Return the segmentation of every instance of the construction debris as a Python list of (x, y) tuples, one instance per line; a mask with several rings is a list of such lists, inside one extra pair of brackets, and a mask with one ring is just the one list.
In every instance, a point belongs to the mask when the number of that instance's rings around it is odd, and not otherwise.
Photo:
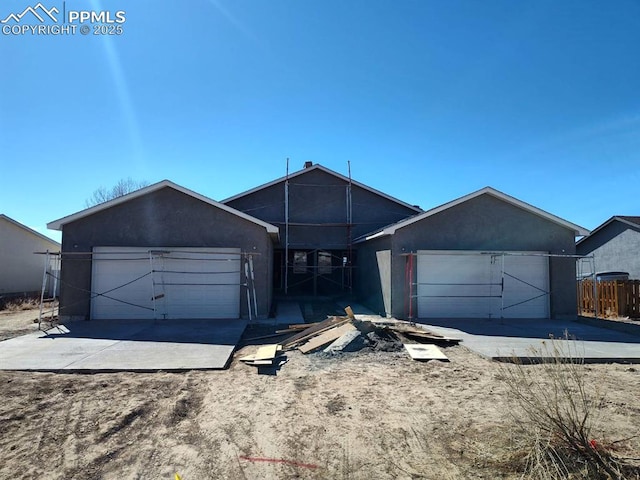
[(278, 356), (280, 356), (282, 352), (282, 346), (278, 344), (260, 346), (255, 354), (245, 356), (237, 359), (247, 364), (257, 366), (264, 366), (273, 365)]
[(363, 343), (355, 340), (362, 340), (362, 334), (359, 329), (355, 329), (345, 333), (324, 349), (324, 353), (335, 353), (352, 351), (356, 351), (363, 347)]
[[(389, 319), (365, 317), (357, 319), (350, 307), (345, 307), (346, 316), (331, 316), (323, 321), (310, 324), (294, 324), (285, 329), (276, 331), (276, 335), (293, 334), (279, 344), (261, 346), (255, 354), (243, 357), (238, 360), (254, 366), (279, 365), (285, 351), (297, 349), (304, 354), (320, 351), (331, 355), (368, 349), (372, 351), (389, 352), (407, 351), (412, 359), (421, 361), (432, 360), (448, 361), (447, 356), (435, 345), (446, 346), (459, 343), (459, 339), (444, 336), (431, 331), (416, 323)], [(262, 338), (269, 338), (268, 334)]]
[(314, 337), (298, 348), (303, 353), (308, 353), (329, 344), (348, 332), (357, 331), (356, 327), (349, 323), (339, 326), (331, 328), (319, 335)]
[(439, 360), (448, 362), (449, 360), (447, 356), (435, 345), (425, 344), (404, 344), (404, 347), (407, 351), (413, 360), (421, 361), (432, 360)]

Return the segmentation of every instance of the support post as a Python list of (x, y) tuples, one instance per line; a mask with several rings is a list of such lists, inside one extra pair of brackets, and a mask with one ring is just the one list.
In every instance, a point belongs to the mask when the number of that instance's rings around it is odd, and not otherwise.
[(156, 299), (155, 288), (154, 271), (153, 258), (153, 253), (150, 249), (149, 254), (150, 269), (151, 277), (152, 297), (154, 317), (154, 321), (157, 318)]
[(347, 224), (348, 258), (348, 268), (349, 268), (347, 280), (348, 280), (348, 284), (349, 292), (352, 293), (353, 281), (352, 237), (352, 183), (350, 161), (348, 161), (348, 174), (349, 182), (347, 188)]
[(285, 256), (284, 263), (285, 267), (284, 278), (284, 288), (285, 296), (288, 292), (288, 277), (289, 267), (288, 269), (289, 261), (289, 194), (289, 180), (288, 176), (289, 172), (289, 158), (287, 158), (286, 165), (285, 190)]
[(505, 256), (504, 252), (502, 252), (501, 257), (501, 311), (500, 313), (501, 319), (504, 319), (504, 300), (505, 268)]
[(49, 267), (49, 250), (46, 250), (44, 266), (41, 292), (40, 301), (39, 314), (38, 321), (38, 325), (39, 331), (41, 328), (42, 318), (44, 303), (44, 296), (46, 287), (47, 279), (47, 271)]
[(598, 319), (599, 309), (599, 302), (597, 284), (597, 278), (595, 264), (595, 257), (593, 257), (592, 260), (592, 277), (592, 281), (594, 293), (594, 310), (595, 318)]
[(251, 279), (252, 291), (254, 308), (254, 312), (256, 319), (258, 316), (258, 311), (256, 294), (255, 281), (254, 267), (253, 262), (253, 257), (250, 253), (248, 256), (249, 262), (250, 275)]

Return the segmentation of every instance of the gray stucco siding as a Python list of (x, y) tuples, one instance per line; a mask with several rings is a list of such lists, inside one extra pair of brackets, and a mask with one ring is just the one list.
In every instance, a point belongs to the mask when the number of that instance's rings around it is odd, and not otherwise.
[(592, 239), (588, 239), (578, 245), (578, 249), (581, 254), (589, 255), (593, 255), (595, 264), (596, 272), (617, 271), (621, 271), (628, 272), (631, 279), (640, 279), (640, 232), (626, 225), (619, 222), (614, 222), (605, 228), (606, 231), (597, 232), (597, 237)]
[[(391, 301), (392, 283), (391, 268), (395, 260), (391, 252), (391, 237), (387, 236), (357, 244), (358, 265), (356, 271), (355, 291), (359, 301), (372, 311), (382, 316), (391, 315), (391, 308), (385, 308), (385, 304), (390, 305)], [(380, 264), (388, 261), (388, 265)], [(388, 274), (384, 269), (389, 268)]]
[[(468, 250), (491, 251), (539, 251), (557, 254), (575, 254), (575, 233), (569, 229), (489, 195), (481, 195), (444, 211), (397, 230), (390, 241), (393, 254), (392, 267), (392, 312), (394, 316), (404, 316), (404, 306), (407, 293), (404, 288), (406, 263), (402, 254), (419, 250)], [(566, 258), (550, 258), (551, 316), (556, 317), (576, 314), (575, 260)]]
[[(272, 253), (272, 242), (264, 227), (245, 219), (170, 188), (165, 188), (98, 212), (71, 223), (63, 225), (61, 305), (61, 317), (88, 318), (90, 310), (91, 270), (90, 256), (77, 255), (84, 252), (89, 253), (97, 246), (164, 247), (230, 247), (239, 248), (244, 252), (255, 253), (254, 262), (259, 316), (265, 316), (269, 313), (271, 299)], [(246, 302), (241, 302), (241, 316), (247, 316)]]
[[(321, 170), (311, 170), (292, 178), (289, 183), (289, 220), (290, 224), (289, 241), (291, 246), (314, 248), (326, 247), (337, 248), (348, 248), (347, 220), (347, 182), (342, 179)], [(406, 218), (417, 212), (401, 204), (353, 184), (351, 191), (352, 219), (351, 238), (354, 239), (370, 232)], [(281, 244), (284, 245), (285, 203), (285, 182), (283, 181), (227, 202), (227, 205), (282, 228)], [(313, 226), (307, 225), (294, 225), (297, 224), (318, 224)], [(320, 224), (334, 224), (334, 226), (324, 226)]]

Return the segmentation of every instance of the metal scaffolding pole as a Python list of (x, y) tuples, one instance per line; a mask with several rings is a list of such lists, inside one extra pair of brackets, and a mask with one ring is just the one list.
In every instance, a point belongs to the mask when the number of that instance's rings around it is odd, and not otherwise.
[(347, 186), (346, 205), (347, 203), (347, 232), (348, 254), (348, 286), (350, 293), (353, 285), (353, 272), (352, 268), (353, 264), (352, 257), (352, 183), (350, 161), (348, 161), (348, 174), (349, 182)]
[(44, 265), (43, 277), (42, 284), (40, 299), (40, 303), (38, 321), (38, 326), (39, 330), (41, 329), (42, 317), (43, 313), (44, 301), (44, 297), (45, 291), (47, 284), (47, 276), (48, 270), (50, 263), (50, 254), (49, 250), (46, 250)]
[(289, 171), (289, 158), (287, 158), (286, 163), (285, 191), (285, 258), (284, 287), (284, 291), (286, 295), (288, 292), (288, 268), (289, 260), (288, 262), (289, 254), (289, 177), (288, 179)]

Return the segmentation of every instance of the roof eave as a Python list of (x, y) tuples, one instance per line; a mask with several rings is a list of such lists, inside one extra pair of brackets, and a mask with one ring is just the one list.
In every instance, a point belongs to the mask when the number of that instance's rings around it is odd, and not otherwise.
[(576, 236), (585, 236), (590, 234), (589, 230), (560, 218), (556, 216), (522, 201), (501, 192), (491, 187), (485, 187), (477, 191), (458, 198), (446, 203), (389, 226), (380, 232), (365, 238), (367, 240), (384, 235), (393, 235), (398, 230), (417, 222), (470, 200), (484, 194), (488, 194), (507, 202), (517, 207), (546, 219), (563, 227), (572, 230)]
[(10, 223), (39, 238), (57, 245), (58, 248), (60, 248), (61, 244), (54, 240), (41, 233), (36, 231), (4, 214), (0, 214), (0, 218), (4, 219)]
[(157, 183), (92, 207), (54, 221), (47, 224), (47, 228), (60, 231), (64, 225), (113, 207), (167, 187), (175, 190), (204, 202), (210, 205), (221, 209), (253, 223), (264, 227), (270, 235), (279, 235), (279, 231), (278, 227), (251, 216), (222, 203), (218, 202), (198, 193), (176, 184), (168, 180), (164, 180)]
[(286, 181), (313, 170), (319, 170), (341, 179), (346, 182), (351, 182), (351, 184), (380, 196), (412, 210), (413, 210), (417, 213), (424, 211), (415, 205), (411, 205), (376, 189), (349, 178), (341, 174), (319, 164), (315, 164), (310, 167), (306, 167), (290, 174), (246, 191), (227, 198), (221, 201), (221, 203), (227, 203), (280, 183)]

